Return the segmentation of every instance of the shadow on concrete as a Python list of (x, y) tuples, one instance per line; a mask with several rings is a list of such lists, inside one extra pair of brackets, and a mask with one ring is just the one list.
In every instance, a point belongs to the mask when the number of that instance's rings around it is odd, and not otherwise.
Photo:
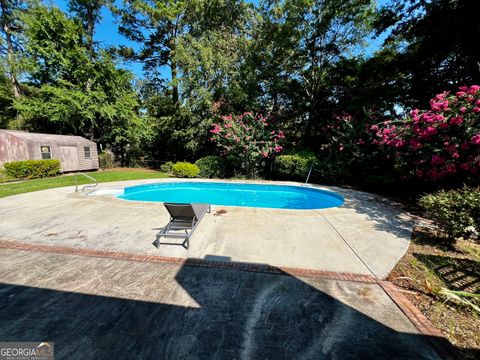
[[(5, 341), (54, 341), (57, 358), (80, 359), (213, 359), (324, 359), (335, 358), (430, 359), (438, 357), (424, 336), (396, 331), (347, 305), (321, 290), (330, 286), (330, 294), (339, 285), (316, 279), (315, 287), (285, 273), (278, 275), (198, 267), (198, 261), (191, 267), (188, 261), (174, 277), (177, 282), (200, 307), (183, 306), (179, 300), (176, 305), (84, 294), (24, 286), (0, 284), (0, 340)], [(178, 285), (161, 276), (149, 283), (137, 283), (134, 278), (124, 276), (121, 285), (125, 287), (125, 294), (136, 293), (139, 287), (158, 287), (158, 301), (175, 299), (175, 289)], [(370, 310), (385, 313), (386, 309), (371, 303)]]
[(341, 207), (353, 209), (356, 213), (366, 215), (371, 222), (373, 220), (375, 229), (393, 234), (399, 237), (410, 239), (414, 222), (408, 215), (408, 213), (402, 209), (400, 205), (388, 199), (372, 194), (364, 192), (342, 189), (341, 192), (343, 195), (348, 196), (348, 200)]

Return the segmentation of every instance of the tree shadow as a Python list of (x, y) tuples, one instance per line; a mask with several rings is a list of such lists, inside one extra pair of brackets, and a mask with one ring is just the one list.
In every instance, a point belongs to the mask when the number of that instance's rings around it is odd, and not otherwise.
[(335, 190), (346, 198), (342, 207), (349, 209), (353, 209), (356, 213), (366, 215), (369, 221), (373, 222), (375, 230), (391, 233), (399, 237), (410, 239), (411, 237), (414, 220), (400, 204), (386, 198), (374, 194), (347, 189), (340, 188)]
[(464, 291), (472, 293), (480, 294), (480, 262), (468, 259), (435, 255), (414, 253), (413, 256), (419, 260), (436, 273), (443, 281), (449, 289), (459, 291)]
[[(149, 283), (138, 283), (130, 276), (119, 276), (119, 286), (125, 286), (125, 294), (147, 286), (157, 291), (157, 301), (143, 301), (0, 283), (0, 340), (5, 341), (54, 341), (57, 358), (80, 359), (92, 358), (105, 359), (157, 358), (168, 359), (293, 359), (361, 358), (432, 359), (438, 357), (429, 342), (448, 348), (440, 339), (395, 330), (338, 299), (362, 285), (350, 283), (346, 289), (344, 283), (310, 279), (308, 283), (276, 269), (278, 274), (271, 274), (198, 267), (198, 258), (184, 263), (175, 277), (176, 283), (165, 276), (151, 277)], [(384, 320), (395, 316), (384, 303), (377, 304), (369, 293), (374, 284), (363, 284), (362, 289), (354, 295), (357, 309), (368, 308)], [(175, 296), (179, 284), (199, 306), (193, 306), (182, 297)]]

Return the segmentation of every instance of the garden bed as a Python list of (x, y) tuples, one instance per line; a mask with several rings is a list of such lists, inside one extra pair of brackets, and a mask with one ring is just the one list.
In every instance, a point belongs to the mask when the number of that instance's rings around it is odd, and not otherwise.
[[(472, 359), (477, 358), (480, 347), (480, 314), (471, 307), (450, 301), (443, 295), (437, 293), (442, 288), (480, 294), (480, 245), (467, 240), (458, 240), (456, 244), (450, 245), (444, 241), (434, 230), (419, 227), (414, 229), (412, 242), (407, 253), (389, 275), (388, 280), (396, 284), (415, 305), (445, 336), (449, 341), (461, 351), (462, 357)], [(480, 301), (476, 299), (470, 299), (476, 306), (480, 305)]]

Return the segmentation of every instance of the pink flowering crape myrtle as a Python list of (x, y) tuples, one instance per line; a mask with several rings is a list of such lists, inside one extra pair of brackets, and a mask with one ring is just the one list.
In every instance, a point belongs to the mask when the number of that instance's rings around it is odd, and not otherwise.
[(397, 167), (404, 177), (411, 178), (415, 177), (426, 180), (437, 180), (453, 175), (478, 176), (480, 171), (480, 86), (473, 85), (460, 87), (459, 91), (454, 94), (444, 92), (435, 96), (430, 102), (430, 109), (425, 111), (416, 109), (412, 111), (410, 117), (400, 122), (387, 121), (370, 127), (370, 131), (373, 135), (373, 143), (378, 145), (395, 158)]
[(283, 131), (274, 128), (273, 122), (262, 115), (249, 112), (238, 115), (227, 115), (220, 118), (218, 123), (214, 123), (210, 131), (211, 135), (211, 141), (215, 142), (220, 151), (223, 156), (231, 156), (246, 174), (252, 177), (256, 177), (259, 169), (264, 163), (266, 159), (272, 158), (276, 155), (282, 152), (285, 139)]

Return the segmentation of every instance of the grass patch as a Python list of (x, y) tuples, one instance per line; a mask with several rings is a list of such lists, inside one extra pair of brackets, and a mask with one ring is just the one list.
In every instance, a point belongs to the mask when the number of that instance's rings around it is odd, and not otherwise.
[(480, 335), (478, 331), (480, 327), (480, 314), (472, 307), (451, 295), (457, 293), (461, 294), (465, 292), (468, 296), (466, 299), (476, 306), (480, 306), (480, 300), (476, 294), (480, 294), (480, 245), (474, 242), (460, 239), (453, 243), (446, 244), (438, 233), (431, 229), (422, 229), (416, 228), (408, 252), (389, 275), (388, 280), (396, 284), (415, 305), (460, 351), (463, 358), (468, 359), (476, 359), (480, 346)]
[[(28, 180), (16, 183), (6, 184), (0, 184), (0, 198), (8, 196), (60, 187), (73, 186), (75, 185), (74, 176), (70, 174), (51, 178)], [(99, 183), (108, 182), (132, 180), (165, 178), (169, 177), (167, 174), (157, 171), (142, 169), (124, 169), (120, 170), (116, 169), (111, 171), (100, 171), (88, 173), (88, 174), (96, 179)], [(92, 182), (84, 177), (80, 176), (78, 178), (78, 184), (87, 184)]]

